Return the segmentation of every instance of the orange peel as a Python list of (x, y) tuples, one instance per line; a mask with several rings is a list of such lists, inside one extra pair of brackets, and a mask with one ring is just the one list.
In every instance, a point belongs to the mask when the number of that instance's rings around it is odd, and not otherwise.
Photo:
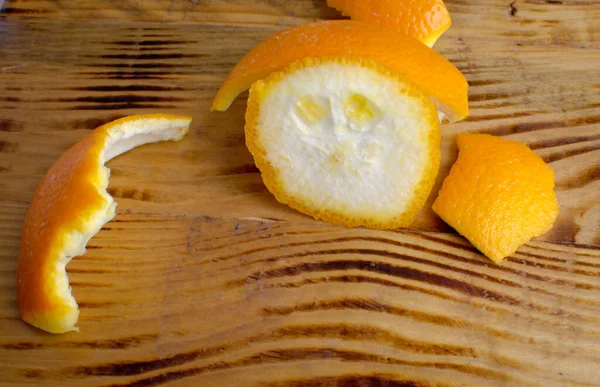
[(460, 134), (457, 138), (459, 156), (445, 180), (432, 208), (442, 219), (470, 241), (478, 250), (497, 263), (515, 252), (521, 245), (551, 229), (558, 213), (558, 205), (554, 189), (554, 171), (540, 157), (523, 143), (511, 141), (485, 134)]
[(436, 52), (415, 39), (383, 26), (369, 23), (347, 20), (342, 21), (326, 21), (303, 25), (279, 32), (259, 44), (237, 63), (221, 86), (213, 102), (212, 110), (225, 111), (239, 94), (250, 87), (252, 83), (286, 67), (290, 64), (307, 57), (316, 58), (335, 56), (359, 57), (376, 61), (408, 78), (434, 100), (439, 110), (445, 114), (451, 123), (468, 116), (468, 84), (462, 73), (451, 63)]
[(340, 11), (354, 20), (378, 23), (415, 38), (432, 48), (437, 39), (451, 26), (451, 19), (450, 14), (442, 0), (327, 0), (328, 5)]
[(66, 270), (67, 263), (75, 256), (84, 255), (87, 242), (115, 215), (116, 203), (106, 191), (110, 170), (103, 166), (105, 162), (137, 146), (148, 143), (167, 140), (180, 140), (188, 131), (191, 118), (183, 116), (156, 114), (148, 114), (122, 118), (99, 127), (84, 137), (64, 153), (47, 172), (36, 190), (25, 219), (18, 262), (17, 275), (18, 302), (22, 319), (32, 325), (52, 333), (62, 333), (74, 330), (79, 316), (79, 309), (75, 299), (72, 295)]
[(409, 225), (426, 201), (438, 171), (440, 155), (440, 138), (439, 121), (434, 103), (407, 77), (372, 60), (348, 57), (328, 57), (324, 58), (307, 58), (254, 83), (250, 91), (246, 116), (246, 143), (262, 175), (264, 183), (277, 200), (301, 212), (325, 221), (350, 227), (361, 226), (377, 229), (393, 229)]

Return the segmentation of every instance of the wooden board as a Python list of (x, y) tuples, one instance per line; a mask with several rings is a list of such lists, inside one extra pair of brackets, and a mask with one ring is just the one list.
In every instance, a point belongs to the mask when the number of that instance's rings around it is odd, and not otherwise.
[[(287, 26), (325, 18), (342, 18), (322, 1), (123, 1), (119, 2), (7, 0), (0, 16), (0, 325), (0, 384), (137, 385), (162, 383), (216, 385), (383, 385), (395, 382), (417, 385), (564, 385), (597, 383), (599, 372), (600, 263), (600, 6), (597, 2), (447, 1), (455, 24), (434, 47), (464, 72), (470, 84), (470, 118), (443, 128), (442, 166), (434, 193), (456, 157), (454, 137), (462, 131), (479, 131), (524, 141), (554, 167), (561, 211), (553, 230), (522, 248), (502, 266), (493, 266), (425, 207), (410, 231), (382, 232), (343, 229), (318, 222), (277, 203), (265, 189), (243, 141), (244, 98), (239, 98), (227, 113), (209, 113), (210, 102), (229, 69), (256, 43)], [(157, 111), (193, 115), (192, 132), (180, 143), (147, 145), (108, 163), (112, 171), (109, 191), (119, 202), (118, 217), (91, 240), (87, 255), (75, 259), (68, 267), (73, 293), (81, 305), (80, 332), (53, 337), (20, 322), (15, 297), (15, 271), (20, 231), (29, 200), (45, 171), (63, 151), (96, 126), (123, 115)]]

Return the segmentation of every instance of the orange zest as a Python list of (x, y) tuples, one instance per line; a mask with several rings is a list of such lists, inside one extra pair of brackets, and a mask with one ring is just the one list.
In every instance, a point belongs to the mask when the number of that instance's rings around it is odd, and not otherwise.
[(327, 0), (328, 5), (340, 11), (354, 20), (380, 24), (417, 39), (431, 48), (437, 40), (451, 25), (450, 14), (442, 0)]
[(328, 21), (302, 25), (277, 33), (256, 46), (235, 66), (221, 86), (213, 102), (212, 110), (225, 111), (239, 94), (250, 87), (252, 83), (282, 69), (292, 63), (307, 57), (316, 58), (335, 56), (359, 57), (376, 61), (408, 78), (434, 100), (439, 110), (446, 114), (451, 123), (468, 116), (468, 85), (466, 79), (456, 67), (436, 52), (415, 39), (383, 26), (362, 22), (345, 20), (343, 21)]
[(84, 254), (87, 241), (99, 231), (104, 224), (114, 217), (116, 204), (106, 191), (110, 170), (103, 166), (105, 162), (139, 145), (164, 140), (180, 140), (187, 132), (191, 121), (189, 117), (159, 114), (148, 114), (122, 118), (104, 125), (91, 132), (66, 151), (47, 172), (36, 191), (27, 213), (23, 230), (17, 272), (18, 301), (22, 319), (32, 325), (49, 332), (60, 333), (75, 330), (79, 314), (78, 306), (71, 292), (65, 267), (72, 257)]
[(445, 180), (432, 208), (442, 219), (470, 241), (476, 248), (496, 263), (515, 252), (522, 244), (550, 230), (558, 214), (558, 205), (554, 189), (554, 172), (542, 159), (524, 144), (499, 138), (484, 134), (460, 134), (457, 139), (459, 156)]

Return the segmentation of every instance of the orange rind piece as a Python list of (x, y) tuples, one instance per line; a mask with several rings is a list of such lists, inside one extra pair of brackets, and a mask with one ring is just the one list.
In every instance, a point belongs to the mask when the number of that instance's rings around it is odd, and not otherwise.
[(438, 39), (452, 24), (450, 14), (442, 0), (326, 0), (329, 6), (337, 9), (344, 15), (350, 17), (354, 20), (380, 24), (417, 39), (431, 48)]
[(503, 139), (485, 134), (460, 134), (457, 139), (459, 155), (449, 174), (444, 181), (438, 196), (433, 205), (433, 209), (442, 219), (470, 241), (475, 247), (494, 262), (499, 263), (506, 257), (514, 253), (522, 244), (549, 231), (557, 217), (558, 205), (554, 189), (554, 171), (538, 155), (522, 143)]
[(212, 110), (223, 111), (227, 110), (235, 98), (255, 82), (303, 58), (317, 58), (334, 56), (357, 57), (376, 61), (396, 72), (402, 74), (434, 100), (438, 109), (452, 122), (462, 119), (468, 115), (468, 84), (462, 73), (451, 63), (436, 52), (415, 39), (380, 25), (348, 20), (341, 21), (326, 21), (302, 25), (277, 33), (256, 46), (243, 58), (236, 65), (221, 86), (213, 102)]
[(349, 227), (364, 226), (375, 229), (393, 229), (409, 225), (426, 201), (438, 171), (440, 155), (440, 138), (439, 121), (435, 104), (409, 78), (372, 60), (348, 57), (306, 58), (253, 84), (250, 90), (246, 115), (246, 143), (261, 173), (265, 185), (278, 201), (314, 218)]
[(62, 333), (75, 330), (79, 314), (77, 302), (72, 295), (66, 270), (67, 263), (74, 257), (84, 254), (86, 244), (115, 214), (116, 203), (106, 191), (110, 170), (103, 166), (105, 162), (139, 145), (166, 140), (178, 141), (188, 132), (191, 117), (160, 114), (148, 114), (122, 118), (99, 127), (84, 137), (64, 153), (47, 172), (36, 190), (27, 213), (23, 230), (17, 272), (18, 302), (22, 319), (29, 324), (51, 333)]

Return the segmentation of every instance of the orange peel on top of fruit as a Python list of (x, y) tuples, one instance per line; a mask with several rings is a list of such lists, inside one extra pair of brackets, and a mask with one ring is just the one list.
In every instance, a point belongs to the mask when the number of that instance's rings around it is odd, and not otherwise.
[(437, 39), (451, 26), (450, 14), (442, 0), (327, 0), (328, 5), (340, 11), (354, 20), (378, 23), (386, 27), (394, 29), (404, 34), (415, 38), (432, 48)]
[(396, 31), (377, 24), (348, 20), (318, 22), (294, 27), (277, 33), (256, 46), (237, 63), (221, 86), (213, 102), (212, 110), (225, 111), (239, 94), (250, 87), (252, 83), (299, 60), (306, 58), (316, 58), (336, 56), (355, 57), (376, 61), (409, 79), (436, 103), (438, 109), (452, 122), (462, 119), (468, 115), (468, 84), (462, 73), (451, 63), (436, 52), (415, 39)]
[(103, 166), (105, 162), (139, 145), (166, 140), (178, 141), (187, 133), (192, 118), (184, 116), (157, 114), (148, 114), (122, 118), (99, 127), (84, 137), (64, 153), (47, 172), (36, 191), (27, 213), (23, 230), (17, 270), (18, 303), (22, 319), (32, 325), (51, 333), (62, 333), (74, 330), (79, 314), (77, 302), (72, 295), (66, 270), (67, 263), (74, 257), (84, 254), (86, 244), (115, 214), (116, 203), (106, 191), (110, 170)]
[(437, 110), (430, 98), (407, 77), (372, 60), (349, 57), (327, 57), (323, 58), (307, 58), (254, 83), (250, 91), (246, 116), (246, 143), (262, 175), (264, 183), (279, 201), (315, 218), (350, 227), (365, 226), (376, 229), (393, 229), (410, 224), (427, 199), (438, 171), (440, 155), (440, 136)]
[(558, 204), (554, 189), (554, 171), (538, 155), (522, 143), (503, 139), (485, 134), (460, 134), (457, 138), (459, 153), (458, 158), (445, 179), (432, 208), (442, 219), (470, 241), (479, 251), (497, 263), (515, 252), (522, 244), (550, 230), (558, 214)]

